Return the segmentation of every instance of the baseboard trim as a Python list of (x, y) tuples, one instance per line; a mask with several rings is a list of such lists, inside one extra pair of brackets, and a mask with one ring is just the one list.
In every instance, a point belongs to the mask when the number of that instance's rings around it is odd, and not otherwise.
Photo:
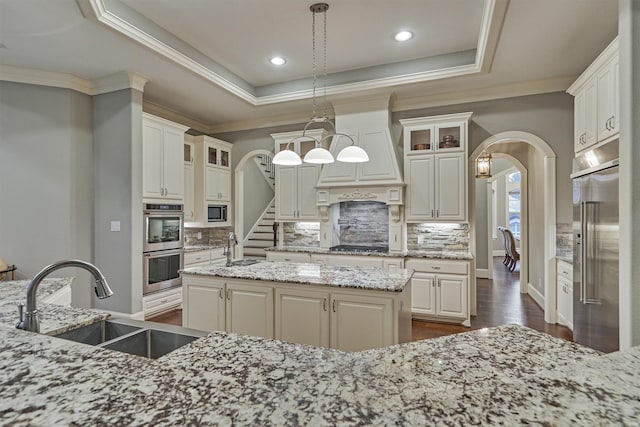
[(486, 279), (489, 278), (489, 270), (487, 269), (476, 269), (476, 278), (482, 278)]
[(545, 298), (532, 284), (528, 283), (527, 286), (527, 292), (537, 305), (539, 305), (544, 312)]

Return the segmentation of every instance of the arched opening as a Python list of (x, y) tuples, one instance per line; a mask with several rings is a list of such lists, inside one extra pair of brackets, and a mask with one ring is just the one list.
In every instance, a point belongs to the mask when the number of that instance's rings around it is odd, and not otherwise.
[[(239, 242), (237, 248), (236, 258), (244, 258), (244, 242), (249, 230), (266, 207), (266, 203), (274, 197), (273, 187), (269, 189), (265, 184), (263, 179), (257, 175), (257, 169), (255, 159), (264, 156), (273, 157), (273, 152), (262, 149), (258, 149), (247, 153), (238, 163), (235, 169), (235, 174), (234, 197), (235, 202), (234, 227)], [(258, 186), (263, 186), (264, 191), (258, 189)], [(251, 187), (251, 191), (247, 190)]]
[[(545, 323), (555, 323), (556, 317), (555, 242), (556, 236), (556, 191), (555, 154), (546, 142), (531, 133), (516, 131), (510, 131), (497, 134), (486, 139), (474, 150), (469, 159), (469, 170), (473, 171), (474, 162), (483, 151), (487, 150), (494, 156), (511, 158), (521, 172), (525, 172), (526, 185), (523, 183), (523, 206), (521, 222), (524, 233), (521, 238), (521, 292), (529, 294), (544, 310)], [(474, 190), (469, 196), (470, 238), (472, 254), (476, 257), (479, 245), (487, 245), (487, 241), (479, 242), (476, 237), (476, 230), (484, 224), (475, 224), (476, 209), (475, 182), (470, 182), (469, 188)], [(476, 284), (473, 280), (471, 295), (471, 312), (475, 315), (477, 306), (476, 295)], [(475, 179), (473, 173), (469, 172), (470, 181)]]

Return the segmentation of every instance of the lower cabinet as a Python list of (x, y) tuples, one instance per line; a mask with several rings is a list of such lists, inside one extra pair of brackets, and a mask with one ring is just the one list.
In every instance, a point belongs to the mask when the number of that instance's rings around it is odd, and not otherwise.
[(413, 269), (414, 273), (411, 280), (412, 292), (412, 315), (417, 318), (450, 322), (461, 322), (466, 326), (470, 326), (469, 296), (469, 261), (441, 261), (409, 260), (406, 264), (408, 269)]
[(143, 310), (145, 319), (179, 308), (182, 303), (182, 294), (180, 286), (163, 291), (156, 292), (143, 296)]
[(344, 255), (321, 253), (287, 252), (289, 251), (267, 251), (267, 260), (272, 261), (299, 262), (332, 265), (337, 265), (361, 267), (376, 267), (385, 269), (391, 271), (404, 268), (402, 257), (397, 257), (354, 255)]
[(573, 269), (572, 265), (562, 260), (557, 260), (557, 323), (568, 327), (573, 331)]
[(410, 311), (411, 289), (408, 285), (404, 292), (385, 293), (380, 291), (342, 290), (334, 292), (318, 286), (311, 289), (301, 289), (294, 285), (255, 281), (244, 283), (238, 279), (224, 279), (184, 274), (183, 279), (183, 326), (206, 331), (225, 331), (323, 347), (329, 347), (345, 351), (359, 351), (411, 341), (411, 316)]
[(311, 257), (309, 253), (301, 252), (284, 252), (266, 251), (266, 257), (268, 261), (291, 262), (307, 263), (311, 262)]
[(220, 280), (194, 278), (184, 275), (183, 280), (183, 326), (204, 331), (225, 331), (268, 338), (273, 338), (273, 289), (230, 283)]

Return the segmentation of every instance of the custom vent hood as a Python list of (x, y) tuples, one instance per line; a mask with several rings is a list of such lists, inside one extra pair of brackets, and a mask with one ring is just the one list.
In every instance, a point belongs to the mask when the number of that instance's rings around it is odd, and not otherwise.
[[(364, 163), (348, 163), (336, 162), (324, 165), (317, 186), (317, 205), (320, 210), (321, 219), (328, 219), (329, 205), (346, 201), (378, 201), (397, 208), (391, 210), (391, 216), (400, 216), (399, 206), (403, 205), (403, 182), (397, 158), (396, 148), (391, 139), (390, 127), (389, 96), (384, 96), (334, 104), (336, 131), (351, 136), (357, 144), (367, 152), (370, 160)], [(335, 156), (338, 152), (351, 143), (347, 138), (340, 138), (331, 144), (330, 151)]]

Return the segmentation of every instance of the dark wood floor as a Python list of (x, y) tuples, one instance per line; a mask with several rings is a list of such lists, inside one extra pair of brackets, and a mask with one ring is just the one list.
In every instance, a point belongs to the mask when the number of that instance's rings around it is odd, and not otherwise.
[[(545, 324), (543, 310), (537, 305), (529, 295), (520, 293), (519, 268), (512, 273), (501, 264), (501, 258), (495, 257), (494, 262), (494, 280), (482, 279), (477, 279), (477, 315), (471, 317), (471, 328), (459, 325), (413, 320), (412, 325), (412, 337), (414, 341), (448, 335), (486, 327), (497, 326), (508, 323), (522, 325), (561, 338), (572, 341), (572, 332), (567, 328), (559, 325)], [(182, 310), (177, 310), (146, 320), (180, 326), (182, 322)]]

